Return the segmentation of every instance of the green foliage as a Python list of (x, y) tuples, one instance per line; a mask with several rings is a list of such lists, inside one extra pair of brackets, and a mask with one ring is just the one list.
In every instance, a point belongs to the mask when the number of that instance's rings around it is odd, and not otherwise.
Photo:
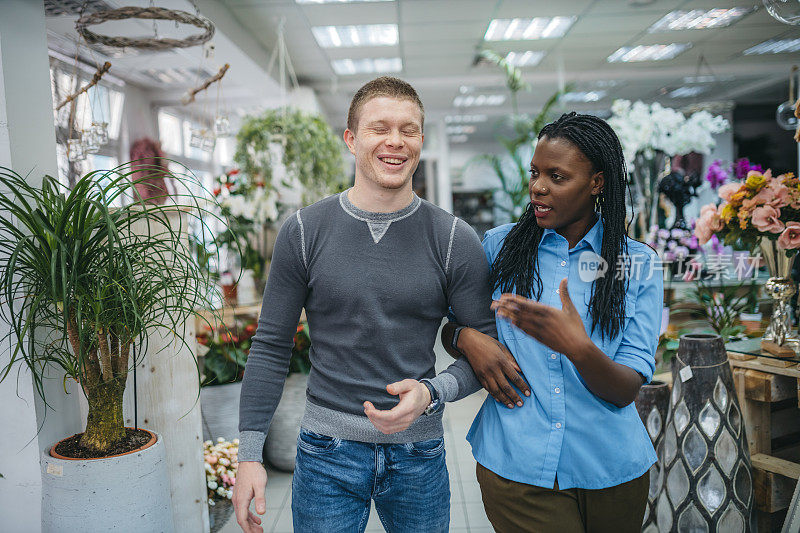
[(273, 170), (275, 153), (270, 151), (270, 144), (277, 143), (283, 144), (283, 161), (289, 175), (298, 179), (303, 188), (303, 203), (307, 204), (332, 193), (344, 180), (344, 169), (342, 157), (342, 141), (321, 117), (308, 114), (298, 110), (287, 110), (285, 118), (281, 109), (267, 110), (260, 116), (246, 118), (237, 136), (237, 146), (234, 158), (241, 169), (252, 180), (262, 179), (268, 187), (273, 187)]
[(298, 326), (297, 331), (294, 337), (294, 344), (290, 361), (289, 370), (289, 374), (296, 373), (308, 374), (311, 368), (311, 364), (309, 354), (311, 343), (309, 326), (306, 322), (301, 322)]
[[(56, 179), (46, 175), (38, 187), (9, 169), (0, 167), (0, 288), (0, 319), (10, 326), (10, 358), (0, 369), (0, 381), (19, 363), (29, 367), (38, 393), (46, 402), (43, 384), (47, 366), (55, 365), (81, 384), (90, 404), (87, 434), (92, 432), (93, 415), (105, 407), (96, 399), (111, 390), (121, 398), (129, 368), (135, 363), (128, 358), (131, 345), (140, 345), (139, 356), (145, 355), (148, 336), (159, 333), (186, 343), (182, 336), (186, 322), (201, 308), (211, 308), (211, 281), (207, 270), (202, 269), (186, 235), (190, 222), (206, 228), (214, 214), (192, 191), (202, 189), (202, 184), (190, 174), (165, 173), (162, 167), (147, 167), (147, 180), (157, 173), (173, 183), (175, 191), (162, 206), (143, 202), (135, 189), (136, 181), (130, 162), (111, 170), (91, 172), (80, 178), (71, 191), (63, 194)], [(121, 201), (129, 201), (126, 205), (111, 207)]]
[(691, 294), (692, 299), (699, 306), (699, 310), (695, 310), (696, 314), (708, 322), (712, 329), (726, 340), (741, 334), (745, 329), (739, 322), (739, 315), (747, 310), (752, 304), (752, 294), (757, 294), (758, 288), (754, 281), (750, 281), (748, 289), (743, 295), (742, 292), (747, 280), (734, 285), (725, 285), (713, 287), (699, 277), (695, 281), (695, 288)]

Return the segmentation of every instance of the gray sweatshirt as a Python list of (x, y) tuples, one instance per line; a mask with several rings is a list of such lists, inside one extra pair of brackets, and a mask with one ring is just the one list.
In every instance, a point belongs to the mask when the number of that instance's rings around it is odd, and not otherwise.
[(343, 192), (304, 208), (285, 221), (277, 238), (258, 325), (247, 361), (240, 398), (240, 461), (261, 461), (264, 440), (282, 393), (301, 309), (305, 307), (311, 338), (311, 363), (303, 428), (325, 435), (364, 442), (401, 443), (437, 438), (443, 435), (441, 413), (419, 417), (407, 430), (387, 436), (377, 430), (363, 413), (363, 402), (369, 400), (379, 409), (391, 409), (399, 400), (386, 391), (387, 384), (405, 379), (430, 378), (443, 401), (454, 401), (481, 388), (466, 358), (461, 358), (436, 377), (434, 348), (439, 324), (451, 308), (456, 321), (496, 337), (494, 314), (491, 310), (487, 260), (477, 235), (466, 223), (415, 195), (408, 207), (392, 213), (371, 213), (356, 208)]

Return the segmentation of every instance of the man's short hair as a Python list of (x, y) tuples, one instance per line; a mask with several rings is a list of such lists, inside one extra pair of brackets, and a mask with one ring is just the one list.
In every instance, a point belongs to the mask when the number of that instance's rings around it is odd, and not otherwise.
[(419, 107), (424, 125), (424, 107), (415, 89), (408, 83), (398, 78), (386, 76), (382, 76), (371, 81), (362, 86), (356, 93), (351, 101), (347, 121), (347, 126), (351, 131), (355, 132), (358, 121), (358, 116), (361, 109), (366, 102), (377, 97), (386, 97), (409, 100), (415, 103)]

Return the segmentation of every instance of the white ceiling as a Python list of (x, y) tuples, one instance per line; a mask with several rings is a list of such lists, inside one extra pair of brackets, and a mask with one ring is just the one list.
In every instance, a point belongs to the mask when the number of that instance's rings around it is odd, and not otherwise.
[[(269, 58), (276, 45), (278, 24), (285, 19), (287, 49), (301, 84), (312, 87), (333, 126), (343, 128), (351, 94), (374, 75), (335, 77), (330, 64), (332, 59), (400, 56), (405, 68), (399, 75), (418, 89), (430, 119), (461, 113), (501, 116), (511, 112), (510, 102), (498, 108), (453, 108), (453, 100), (463, 85), (473, 88), (475, 94), (505, 92), (504, 79), (497, 67), (475, 63), (476, 51), (485, 46), (505, 55), (508, 51), (544, 50), (547, 54), (538, 66), (522, 69), (533, 90), (520, 95), (520, 111), (534, 113), (563, 83), (572, 83), (577, 91), (596, 88), (598, 82), (617, 81), (606, 97), (595, 103), (566, 104), (570, 109), (606, 111), (614, 98), (653, 100), (678, 108), (704, 101), (723, 101), (779, 103), (787, 99), (788, 74), (792, 63), (800, 63), (800, 53), (743, 57), (742, 51), (769, 38), (800, 38), (800, 27), (784, 25), (771, 18), (758, 0), (656, 0), (638, 7), (649, 0), (414, 0), (298, 5), (294, 0), (194, 0), (200, 11), (217, 25), (215, 59), (203, 61), (201, 47), (151, 54), (124, 53), (113, 59), (112, 74), (150, 90), (158, 103), (175, 103), (194, 79), (182, 84), (159, 83), (146, 73), (148, 69), (204, 69), (211, 74), (224, 62), (231, 63), (224, 94), (231, 106), (252, 110), (274, 103), (278, 90), (275, 73), (268, 73)], [(539, 40), (484, 43), (482, 38), (492, 18), (551, 16), (574, 15), (578, 19), (563, 38)], [(321, 49), (311, 34), (312, 26), (363, 24), (368, 23), (397, 23), (399, 28), (398, 46), (337, 49)], [(647, 34), (647, 28), (673, 9), (737, 7), (759, 6), (758, 10), (726, 28)], [(693, 48), (669, 61), (609, 64), (605, 59), (620, 46), (691, 41)], [(666, 93), (685, 84), (682, 78), (696, 75), (701, 55), (711, 67), (702, 67), (700, 74), (721, 77), (700, 97), (672, 99)], [(49, 42), (71, 56), (76, 37), (73, 16), (48, 17)], [(157, 5), (194, 11), (189, 0), (158, 0)], [(491, 138), (494, 120), (488, 120), (470, 139)], [(105, 0), (114, 8), (123, 4), (148, 5), (145, 0)], [(128, 31), (151, 31), (153, 27), (133, 22)], [(168, 24), (160, 27), (162, 34), (171, 30)]]
[[(405, 69), (397, 75), (413, 84), (421, 94), (428, 116), (438, 117), (459, 112), (451, 103), (462, 85), (474, 87), (476, 92), (504, 91), (503, 78), (496, 67), (474, 64), (476, 50), (485, 45), (504, 55), (507, 51), (544, 50), (548, 53), (538, 66), (524, 69), (525, 77), (534, 89), (520, 97), (521, 112), (535, 112), (563, 82), (574, 82), (577, 89), (592, 88), (594, 82), (609, 80), (622, 82), (597, 103), (569, 105), (581, 109), (607, 109), (614, 98), (657, 100), (676, 108), (706, 100), (769, 101), (786, 100), (786, 82), (791, 62), (800, 62), (800, 53), (765, 56), (742, 56), (741, 51), (770, 38), (800, 37), (800, 28), (779, 23), (755, 0), (657, 0), (642, 7), (629, 0), (396, 0), (389, 2), (297, 4), (292, 0), (222, 0), (234, 15), (266, 48), (274, 45), (278, 23), (285, 17), (287, 46), (300, 82), (315, 88), (326, 112), (337, 127), (343, 127), (348, 101), (357, 88), (373, 76), (334, 76), (330, 63), (332, 59), (400, 56)], [(579, 18), (563, 38), (540, 40), (484, 43), (482, 38), (492, 18), (551, 16), (573, 15)], [(362, 24), (369, 23), (397, 23), (400, 29), (398, 46), (337, 49), (321, 49), (311, 34), (312, 26)], [(758, 5), (759, 9), (727, 28), (647, 33), (647, 28), (673, 9), (717, 8)], [(620, 46), (692, 41), (693, 48), (669, 61), (609, 64), (605, 59)], [(683, 85), (684, 76), (695, 76), (701, 55), (706, 59), (713, 73), (728, 80), (714, 83), (701, 97), (676, 99), (666, 97), (665, 92)], [(500, 108), (467, 109), (460, 112), (502, 115), (510, 112), (510, 103)], [(705, 66), (700, 74), (710, 75)]]

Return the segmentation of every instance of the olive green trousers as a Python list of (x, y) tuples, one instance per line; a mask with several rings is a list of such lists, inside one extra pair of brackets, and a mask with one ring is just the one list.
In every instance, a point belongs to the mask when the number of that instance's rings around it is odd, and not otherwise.
[(497, 533), (629, 533), (640, 533), (643, 520), (649, 487), (649, 472), (638, 478), (622, 484), (604, 489), (592, 490), (575, 488), (560, 490), (557, 485), (553, 490), (508, 480), (478, 464), (476, 474), (481, 489), (483, 502), (487, 516)]

